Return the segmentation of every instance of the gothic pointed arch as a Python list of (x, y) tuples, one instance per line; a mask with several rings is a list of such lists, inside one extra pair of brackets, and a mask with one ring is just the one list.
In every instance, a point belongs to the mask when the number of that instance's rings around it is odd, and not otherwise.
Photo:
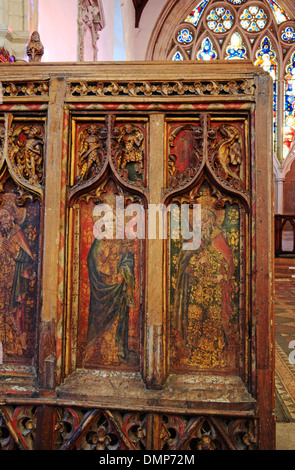
[(222, 50), (222, 57), (228, 60), (231, 59), (249, 59), (250, 57), (251, 45), (248, 40), (240, 29), (241, 28), (235, 27), (229, 36), (224, 42)]
[(217, 41), (213, 38), (211, 34), (206, 31), (201, 35), (198, 41), (195, 45), (193, 49), (192, 55), (194, 59), (201, 60), (215, 60), (221, 58), (221, 53), (220, 46)]
[[(290, 0), (184, 0), (180, 2), (174, 0), (170, 0), (166, 4), (154, 28), (146, 56), (146, 60), (160, 60), (167, 59), (171, 60), (177, 51), (181, 54), (181, 60), (195, 60), (197, 53), (201, 50), (202, 44), (206, 37), (211, 41), (207, 46), (211, 45), (218, 55), (218, 59), (249, 59), (254, 63), (267, 69), (266, 61), (268, 56), (261, 57), (268, 51), (270, 63), (269, 70), (274, 80), (274, 158), (282, 165), (295, 141), (295, 107), (293, 101), (286, 112), (288, 98), (290, 103), (290, 89), (286, 92), (287, 83), (286, 70), (295, 51), (295, 3)], [(180, 26), (190, 31), (190, 43), (185, 45), (178, 43), (173, 33)], [(236, 42), (230, 53), (228, 49), (233, 37)], [(294, 117), (294, 125), (290, 126), (291, 119), (290, 114)], [(211, 59), (214, 54), (210, 53), (206, 59)], [(256, 54), (260, 55), (260, 61)]]

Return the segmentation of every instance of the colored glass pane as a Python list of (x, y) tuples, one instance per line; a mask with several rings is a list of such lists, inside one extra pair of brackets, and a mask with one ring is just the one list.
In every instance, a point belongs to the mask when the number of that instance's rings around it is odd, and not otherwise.
[(286, 28), (282, 31), (281, 37), (283, 41), (290, 42), (295, 42), (295, 31), (293, 27), (290, 26)]
[(189, 30), (185, 28), (181, 30), (177, 37), (177, 41), (182, 44), (189, 44), (191, 41), (192, 43), (193, 37), (191, 31), (189, 31)]
[(202, 44), (201, 49), (198, 51), (197, 55), (197, 59), (200, 60), (212, 60), (217, 59), (217, 54), (215, 50), (213, 49), (213, 45), (211, 41), (207, 36), (203, 41)]
[(227, 0), (234, 5), (240, 5), (246, 2), (246, 0)]
[(267, 0), (267, 1), (271, 8), (274, 14), (277, 24), (279, 25), (285, 21), (287, 21), (289, 18), (282, 8), (280, 7), (276, 1), (272, 0)]
[(294, 140), (295, 130), (295, 54), (294, 52), (286, 68), (285, 85), (285, 93), (284, 108), (285, 106), (284, 115), (284, 139), (283, 156), (285, 159), (287, 155)]
[(180, 61), (184, 60), (183, 56), (182, 55), (178, 50), (173, 56), (172, 59), (174, 61)]
[(232, 27), (234, 18), (232, 14), (229, 10), (222, 7), (210, 11), (209, 15), (207, 17), (207, 24), (210, 30), (214, 31), (216, 33), (222, 33), (226, 32)]
[(248, 8), (244, 9), (240, 17), (240, 21), (242, 28), (248, 31), (249, 32), (258, 32), (265, 28), (265, 27), (267, 23), (267, 16), (263, 9), (256, 6), (251, 6)]
[(188, 16), (185, 21), (186, 22), (193, 24), (194, 24), (196, 27), (201, 17), (204, 10), (208, 4), (209, 2), (209, 0), (202, 0), (192, 11)]
[(243, 45), (241, 35), (237, 32), (235, 32), (232, 36), (230, 42), (230, 43), (226, 50), (226, 55), (225, 59), (229, 60), (232, 59), (246, 59), (247, 57), (246, 55), (247, 51), (245, 46)]
[(272, 46), (271, 42), (267, 36), (261, 41), (261, 49), (258, 50), (256, 54), (256, 59), (255, 66), (261, 66), (265, 71), (269, 72), (273, 79), (273, 115), (274, 137), (274, 147), (276, 150), (277, 130), (277, 69), (276, 54), (274, 50), (272, 50)]

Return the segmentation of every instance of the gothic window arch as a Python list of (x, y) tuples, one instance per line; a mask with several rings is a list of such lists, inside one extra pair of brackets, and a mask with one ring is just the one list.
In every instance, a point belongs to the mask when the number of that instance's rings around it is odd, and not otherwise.
[[(256, 65), (262, 67), (272, 75), (274, 82), (274, 152), (281, 165), (295, 145), (295, 7), (285, 6), (286, 0), (200, 0), (179, 2), (182, 6), (182, 10), (171, 0), (170, 5), (170, 12), (166, 11), (154, 32), (147, 56), (148, 59), (189, 60), (250, 60)], [(180, 19), (172, 31), (168, 41), (167, 17), (174, 14), (175, 18)]]

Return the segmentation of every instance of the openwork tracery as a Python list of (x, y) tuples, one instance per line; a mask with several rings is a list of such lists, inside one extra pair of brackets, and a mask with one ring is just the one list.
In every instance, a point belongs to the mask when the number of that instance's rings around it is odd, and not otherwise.
[(270, 73), (274, 81), (274, 149), (279, 161), (284, 161), (294, 143), (295, 125), (295, 22), (287, 13), (276, 0), (200, 0), (188, 14), (184, 12), (182, 23), (178, 25), (174, 32), (167, 58), (175, 61), (190, 60), (213, 60), (224, 59), (228, 60), (245, 59), (251, 59), (255, 65), (260, 66)]

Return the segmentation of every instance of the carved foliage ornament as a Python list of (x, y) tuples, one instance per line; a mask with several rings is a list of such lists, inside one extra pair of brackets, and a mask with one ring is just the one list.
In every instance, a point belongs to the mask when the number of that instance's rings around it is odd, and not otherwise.
[(214, 178), (221, 182), (224, 187), (233, 189), (238, 191), (248, 199), (248, 194), (246, 190), (243, 176), (244, 168), (244, 149), (243, 138), (239, 126), (224, 124), (212, 124), (210, 115), (204, 114), (200, 116), (200, 124), (178, 125), (172, 130), (168, 131), (168, 142), (169, 146), (168, 163), (168, 186), (165, 191), (166, 195), (170, 195), (176, 191), (192, 184), (198, 177), (205, 167)]
[(145, 147), (146, 143), (144, 125), (127, 123), (119, 123), (115, 125), (115, 116), (110, 115), (105, 118), (106, 124), (92, 123), (81, 127), (78, 133), (77, 141), (76, 160), (77, 173), (75, 177), (73, 189), (74, 193), (87, 186), (94, 183), (104, 175), (109, 165), (112, 172), (126, 185), (131, 188), (144, 188)]
[(41, 126), (36, 124), (27, 124), (16, 126), (9, 131), (9, 157), (15, 173), (19, 176), (20, 179), (25, 181), (34, 186), (41, 186), (43, 182), (44, 147), (44, 141), (43, 130)]
[(91, 83), (84, 82), (74, 83), (75, 82), (68, 83), (68, 93), (72, 96), (141, 96), (159, 96), (182, 95), (186, 96), (197, 95), (207, 96), (225, 95), (254, 95), (255, 87), (253, 80), (229, 81), (209, 81), (186, 82), (181, 81), (173, 82), (154, 83), (148, 82), (129, 82), (125, 83), (115, 82), (103, 83), (105, 82)]
[(80, 133), (79, 137), (78, 160), (79, 174), (76, 179), (76, 183), (87, 180), (96, 175), (101, 168), (104, 162), (106, 154), (106, 145), (107, 131), (106, 127), (90, 124)]
[(2, 82), (2, 93), (3, 97), (16, 97), (49, 96), (49, 81), (35, 82), (30, 81), (28, 82)]

